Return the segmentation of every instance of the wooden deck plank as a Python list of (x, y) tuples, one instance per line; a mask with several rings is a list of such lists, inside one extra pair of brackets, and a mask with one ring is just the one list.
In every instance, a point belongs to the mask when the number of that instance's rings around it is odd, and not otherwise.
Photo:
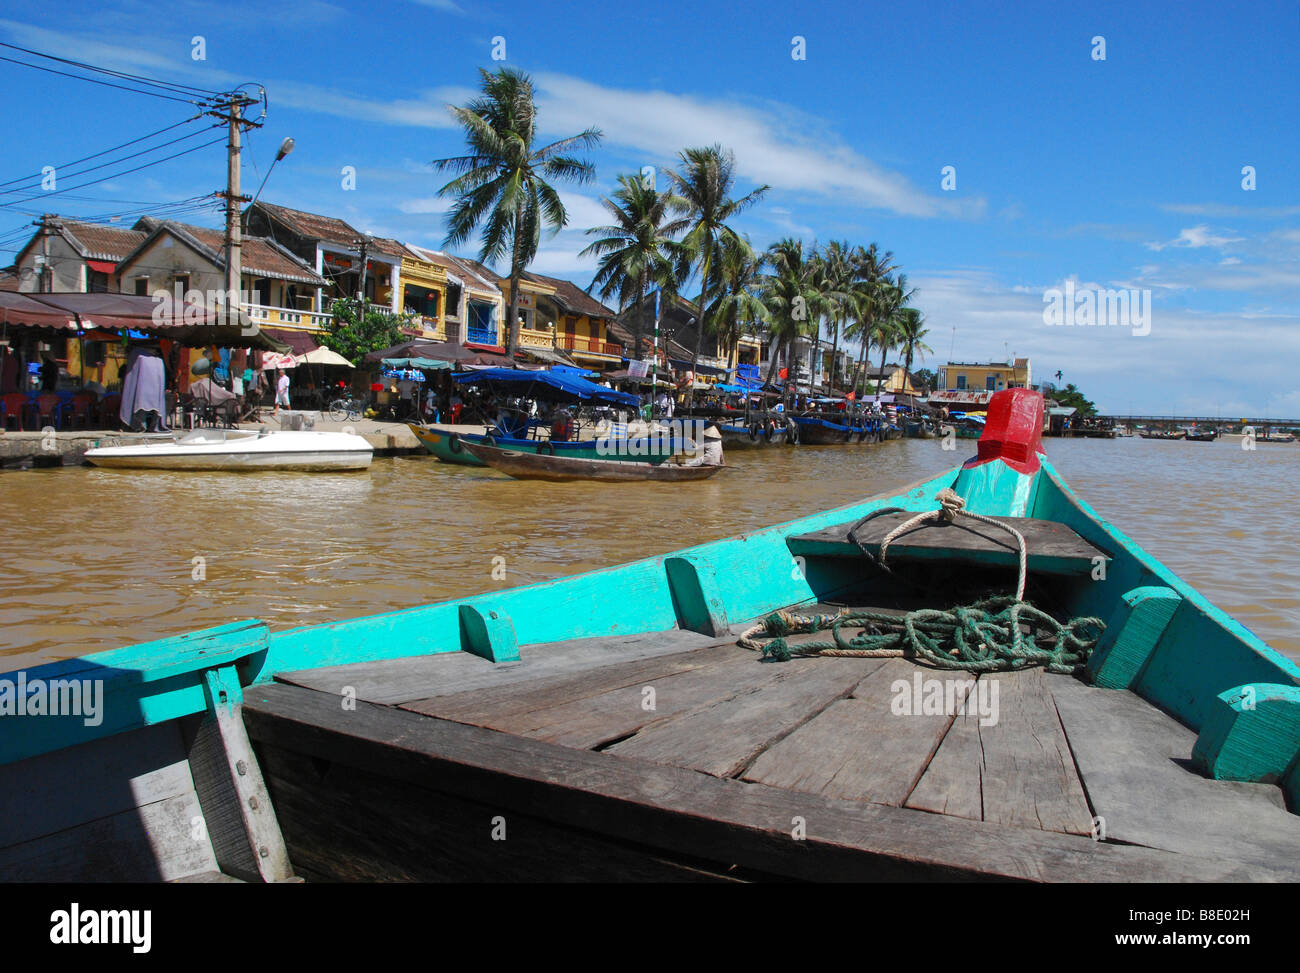
[(702, 667), (714, 661), (719, 646), (584, 669), (575, 673), (569, 673), (465, 691), (402, 704), (403, 709), (474, 725), (489, 725), (495, 719), (517, 716), (537, 710), (585, 699), (632, 685), (641, 686), (647, 681)]
[(631, 735), (647, 725), (764, 687), (779, 678), (779, 666), (760, 662), (757, 653), (731, 645), (700, 650), (708, 654), (709, 664), (696, 669), (674, 673), (608, 691), (594, 696), (517, 714), (494, 717), (483, 724), (500, 731), (579, 748), (595, 748)]
[[(1082, 837), (1015, 828), (912, 810), (851, 802), (714, 777), (685, 769), (559, 746), (362, 702), (352, 712), (342, 712), (335, 696), (286, 685), (260, 685), (246, 689), (245, 720), (256, 742), (356, 768), (511, 813), (521, 813), (647, 847), (786, 877), (821, 881), (911, 879), (1009, 879), (1047, 881), (1162, 881), (1292, 880), (1299, 872), (1294, 858), (1262, 866), (1099, 842)], [(797, 841), (790, 833), (795, 816), (806, 821), (806, 837)], [(371, 833), (382, 841), (383, 818), (371, 822)]]
[(772, 743), (821, 712), (827, 706), (848, 693), (861, 679), (884, 664), (884, 660), (870, 659), (827, 658), (795, 660), (778, 665), (775, 679), (751, 692), (714, 701), (690, 713), (651, 724), (633, 736), (606, 749), (608, 754), (631, 756), (697, 770), (719, 777), (735, 776)]
[[(955, 523), (929, 521), (911, 529), (891, 542), (886, 557), (899, 560), (936, 559), (978, 564), (1016, 567), (1018, 563), (1018, 546), (1012, 535), (989, 524), (959, 517)], [(1093, 570), (1095, 557), (1109, 558), (1104, 551), (1091, 544), (1067, 526), (1055, 521), (1016, 517), (1000, 518), (993, 519), (1013, 527), (1025, 537), (1030, 570), (1048, 573), (1087, 574)], [(788, 545), (794, 555), (809, 556), (862, 557), (862, 551), (847, 535), (857, 522), (849, 522), (819, 531), (790, 537)], [(908, 511), (874, 517), (857, 532), (857, 538), (871, 554), (877, 555), (885, 536), (914, 515)]]
[(1091, 803), (1110, 839), (1166, 850), (1255, 864), (1295, 868), (1300, 859), (1300, 816), (1286, 812), (1280, 789), (1276, 785), (1209, 780), (1191, 767), (1190, 758), (1197, 734), (1130, 691), (1090, 687), (1071, 677), (1051, 677), (1049, 685)]
[(957, 714), (920, 780), (905, 802), (906, 807), (976, 820), (984, 820), (982, 786), (983, 752), (980, 739), (979, 715), (970, 707), (963, 713)]
[(521, 661), (494, 663), (470, 653), (458, 651), (380, 661), (276, 673), (277, 681), (340, 695), (349, 686), (358, 699), (384, 704), (401, 704), (469, 690), (506, 685), (607, 664), (681, 652), (710, 645), (731, 643), (733, 638), (716, 639), (693, 632), (674, 629), (662, 632), (570, 640), (519, 647)]
[(1092, 834), (1092, 816), (1042, 668), (981, 676), (980, 703), (993, 701), (996, 685), (996, 721), (979, 720), (979, 733), (982, 750), (982, 798), (984, 819), (1010, 825), (1085, 835)]
[(747, 780), (787, 789), (900, 807), (914, 788), (952, 720), (951, 715), (898, 715), (892, 710), (896, 682), (903, 681), (910, 686), (915, 672), (928, 672), (903, 659), (891, 659), (860, 682), (853, 692), (853, 698), (831, 704), (825, 711), (761, 754), (744, 776)]

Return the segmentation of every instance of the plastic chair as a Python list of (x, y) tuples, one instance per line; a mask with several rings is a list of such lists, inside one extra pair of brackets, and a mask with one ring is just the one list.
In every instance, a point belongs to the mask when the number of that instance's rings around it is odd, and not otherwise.
[(44, 426), (47, 420), (57, 430), (63, 420), (64, 404), (58, 393), (49, 392), (41, 394), (37, 397), (34, 410), (38, 426)]
[(25, 427), (24, 418), (32, 406), (26, 393), (15, 392), (3, 395), (0, 399), (0, 428), (8, 429), (10, 421), (14, 422), (15, 431), (23, 431)]
[(83, 392), (74, 394), (67, 408), (65, 419), (70, 428), (76, 428), (79, 424), (80, 428), (87, 429), (91, 426), (92, 408), (96, 400), (94, 393)]
[(112, 394), (104, 397), (99, 404), (97, 412), (97, 424), (103, 428), (114, 429), (118, 428), (120, 424), (119, 416), (121, 404), (121, 394)]

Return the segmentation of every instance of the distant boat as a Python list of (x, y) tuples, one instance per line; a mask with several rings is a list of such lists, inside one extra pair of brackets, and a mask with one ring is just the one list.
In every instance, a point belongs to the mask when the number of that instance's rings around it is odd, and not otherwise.
[(1219, 433), (1217, 429), (1212, 429), (1207, 431), (1188, 430), (1185, 437), (1187, 441), (1200, 442), (1211, 442), (1219, 438)]
[(345, 432), (311, 431), (279, 431), (232, 429), (200, 429), (178, 434), (170, 440), (156, 440), (125, 445), (93, 448), (84, 455), (95, 466), (110, 468), (244, 472), (276, 470), (311, 471), (349, 471), (366, 469), (372, 462), (373, 448), (363, 437)]
[(1147, 439), (1166, 440), (1182, 440), (1188, 437), (1186, 430), (1161, 431), (1159, 430), (1142, 430), (1139, 434), (1141, 438)]
[(723, 418), (716, 422), (724, 444), (727, 448), (745, 448), (784, 445), (790, 442), (788, 428), (784, 417), (779, 421), (773, 417), (757, 414), (750, 417), (747, 423), (742, 415), (732, 419)]
[(680, 481), (704, 479), (713, 476), (726, 467), (712, 465), (690, 466), (674, 462), (656, 464), (529, 453), (503, 449), (481, 443), (466, 442), (463, 447), (487, 465), (516, 479), (537, 479), (553, 481), (589, 480), (606, 481)]

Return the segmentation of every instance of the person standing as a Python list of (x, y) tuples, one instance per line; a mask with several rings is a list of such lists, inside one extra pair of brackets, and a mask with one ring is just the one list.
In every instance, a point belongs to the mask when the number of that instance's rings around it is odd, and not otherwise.
[(281, 369), (279, 377), (277, 381), (275, 405), (273, 411), (273, 417), (278, 415), (281, 405), (287, 410), (291, 409), (289, 391), (290, 381), (287, 370)]
[(56, 392), (59, 375), (59, 366), (51, 354), (47, 353), (43, 357), (43, 362), (40, 369), (41, 392)]

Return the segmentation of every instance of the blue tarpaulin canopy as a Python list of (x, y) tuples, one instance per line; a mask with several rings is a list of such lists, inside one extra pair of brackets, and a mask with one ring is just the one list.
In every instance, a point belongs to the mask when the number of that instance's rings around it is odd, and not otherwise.
[(587, 369), (573, 366), (555, 365), (549, 370), (554, 373), (564, 375), (569, 375), (582, 378), (589, 378), (598, 375), (598, 373)]
[(592, 400), (638, 409), (640, 402), (637, 396), (612, 390), (571, 374), (558, 373), (554, 371), (537, 371), (503, 368), (487, 368), (453, 376), (456, 381), (463, 384), (484, 384), (499, 388), (518, 396), (571, 402), (575, 401)]

